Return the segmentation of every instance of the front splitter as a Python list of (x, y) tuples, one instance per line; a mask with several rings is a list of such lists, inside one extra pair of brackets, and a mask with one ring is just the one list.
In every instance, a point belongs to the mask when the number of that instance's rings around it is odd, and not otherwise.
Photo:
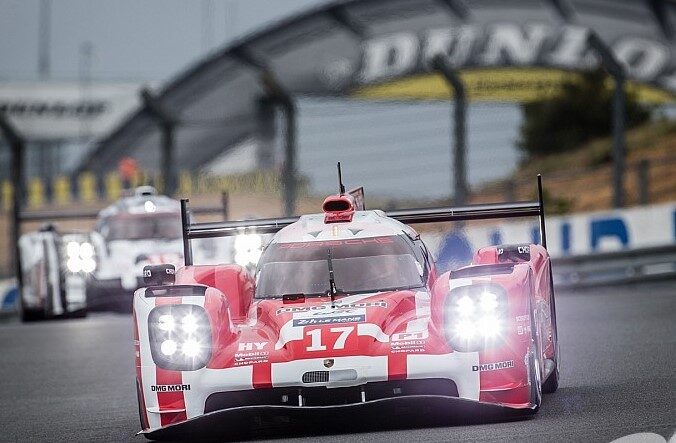
[[(237, 433), (245, 430), (237, 428), (246, 422), (245, 418), (277, 415), (311, 423), (327, 423), (335, 424), (339, 420), (357, 427), (372, 424), (379, 426), (391, 424), (394, 417), (401, 418), (395, 422), (398, 427), (416, 424), (417, 419), (423, 418), (425, 422), (441, 425), (462, 425), (514, 420), (531, 416), (538, 410), (529, 408), (515, 408), (498, 404), (486, 403), (460, 398), (435, 395), (414, 395), (409, 396), (372, 400), (360, 403), (325, 406), (244, 406), (215, 411), (155, 430), (138, 432), (138, 434), (154, 440), (164, 440), (216, 438), (237, 438)], [(348, 433), (351, 428), (343, 430)], [(410, 422), (405, 417), (411, 417)]]

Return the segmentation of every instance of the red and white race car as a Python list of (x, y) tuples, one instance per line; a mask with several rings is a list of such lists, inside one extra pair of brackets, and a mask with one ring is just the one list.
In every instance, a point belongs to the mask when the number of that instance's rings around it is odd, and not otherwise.
[[(543, 201), (535, 202), (397, 211), (362, 210), (348, 193), (327, 197), (321, 213), (293, 218), (190, 224), (187, 200), (182, 202), (186, 266), (175, 271), (171, 265), (146, 267), (144, 273), (151, 286), (137, 290), (134, 297), (134, 327), (138, 397), (142, 431), (148, 438), (169, 438), (204, 420), (210, 423), (235, 409), (257, 408), (290, 410), (371, 405), (375, 407), (414, 398), (444, 398), (457, 406), (469, 403), (491, 405), (532, 413), (540, 407), (542, 392), (553, 392), (558, 386), (558, 348), (549, 256), (544, 246), (534, 244), (485, 247), (477, 252), (470, 266), (437, 276), (433, 258), (415, 230), (405, 224), (510, 217), (539, 216), (544, 231)], [(261, 256), (254, 278), (238, 265), (193, 265), (190, 244), (193, 239), (235, 235), (245, 229), (275, 234)]]

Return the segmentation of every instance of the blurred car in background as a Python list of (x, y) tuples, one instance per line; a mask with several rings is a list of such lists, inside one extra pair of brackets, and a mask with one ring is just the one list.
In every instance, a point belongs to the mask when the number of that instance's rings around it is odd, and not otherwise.
[(89, 233), (76, 232), (59, 233), (54, 225), (49, 224), (38, 231), (22, 235), (19, 241), (22, 281), (20, 288), (20, 307), (22, 321), (28, 321), (68, 315), (81, 316), (86, 315), (86, 288), (87, 276), (96, 270), (95, 250)]
[(158, 194), (155, 189), (149, 186), (136, 188), (132, 196), (124, 197), (101, 211), (91, 238), (96, 250), (96, 259), (98, 265), (87, 280), (87, 293), (89, 306), (95, 308), (131, 308), (131, 295), (141, 284), (143, 266), (155, 263), (169, 263), (177, 265), (183, 261), (182, 249), (180, 213), (179, 201)]
[[(131, 310), (132, 294), (142, 283), (144, 265), (168, 263), (178, 266), (183, 265), (182, 234), (179, 202), (166, 196), (158, 195), (154, 187), (142, 186), (99, 212), (94, 230), (90, 233), (82, 232), (60, 233), (52, 223), (37, 232), (25, 233), (20, 240), (22, 271), (21, 307), (22, 319), (26, 321), (62, 316), (85, 315), (87, 309), (100, 309)], [(221, 263), (234, 262), (252, 271), (258, 261), (267, 236), (244, 232), (236, 237), (217, 242), (207, 239), (195, 241), (195, 254), (202, 262)]]

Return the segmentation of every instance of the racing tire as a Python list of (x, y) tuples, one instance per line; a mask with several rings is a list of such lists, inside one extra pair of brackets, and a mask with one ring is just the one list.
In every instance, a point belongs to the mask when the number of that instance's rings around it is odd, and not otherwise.
[(19, 288), (19, 316), (21, 321), (25, 323), (30, 322), (34, 322), (44, 320), (46, 319), (46, 314), (44, 309), (34, 309), (26, 308), (23, 297), (21, 294), (21, 290)]
[(529, 363), (528, 370), (530, 388), (531, 404), (533, 404), (532, 411), (537, 412), (541, 404), (542, 398), (542, 391), (540, 375), (539, 363), (537, 360), (537, 352), (535, 343), (532, 341), (529, 356)]
[(552, 270), (550, 261), (549, 270), (549, 275), (551, 299), (550, 306), (550, 316), (552, 320), (553, 330), (553, 336), (555, 349), (553, 361), (554, 365), (554, 369), (552, 371), (547, 377), (542, 386), (542, 392), (546, 394), (554, 393), (558, 389), (559, 383), (559, 361), (560, 351), (558, 339), (558, 331), (556, 318), (555, 295), (554, 291)]
[(148, 428), (148, 424), (146, 422), (145, 424), (144, 416), (142, 408), (143, 403), (143, 399), (141, 389), (138, 380), (136, 380), (136, 386), (137, 398), (139, 418), (142, 431)]
[(83, 308), (69, 313), (67, 315), (68, 318), (75, 319), (86, 318), (88, 313), (87, 309)]
[(533, 404), (532, 411), (534, 413), (538, 411), (542, 400), (542, 384), (539, 358), (542, 354), (537, 337), (537, 330), (535, 318), (530, 298), (529, 299), (528, 306), (530, 313), (531, 342), (528, 357), (528, 377), (529, 377), (531, 404)]
[(21, 321), (25, 323), (32, 322), (40, 321), (45, 319), (45, 315), (43, 311), (40, 310), (26, 309), (22, 307), (20, 311), (20, 317)]
[(554, 393), (558, 389), (559, 381), (559, 373), (558, 364), (559, 363), (555, 362), (555, 366), (554, 368), (545, 381), (542, 386), (542, 392), (546, 394)]

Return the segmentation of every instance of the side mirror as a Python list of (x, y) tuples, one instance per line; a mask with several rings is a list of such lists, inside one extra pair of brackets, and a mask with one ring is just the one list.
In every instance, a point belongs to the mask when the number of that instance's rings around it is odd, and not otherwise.
[(148, 265), (143, 268), (143, 277), (145, 285), (150, 286), (154, 286), (171, 285), (175, 283), (175, 274), (176, 272), (174, 264), (163, 264), (159, 265)]

